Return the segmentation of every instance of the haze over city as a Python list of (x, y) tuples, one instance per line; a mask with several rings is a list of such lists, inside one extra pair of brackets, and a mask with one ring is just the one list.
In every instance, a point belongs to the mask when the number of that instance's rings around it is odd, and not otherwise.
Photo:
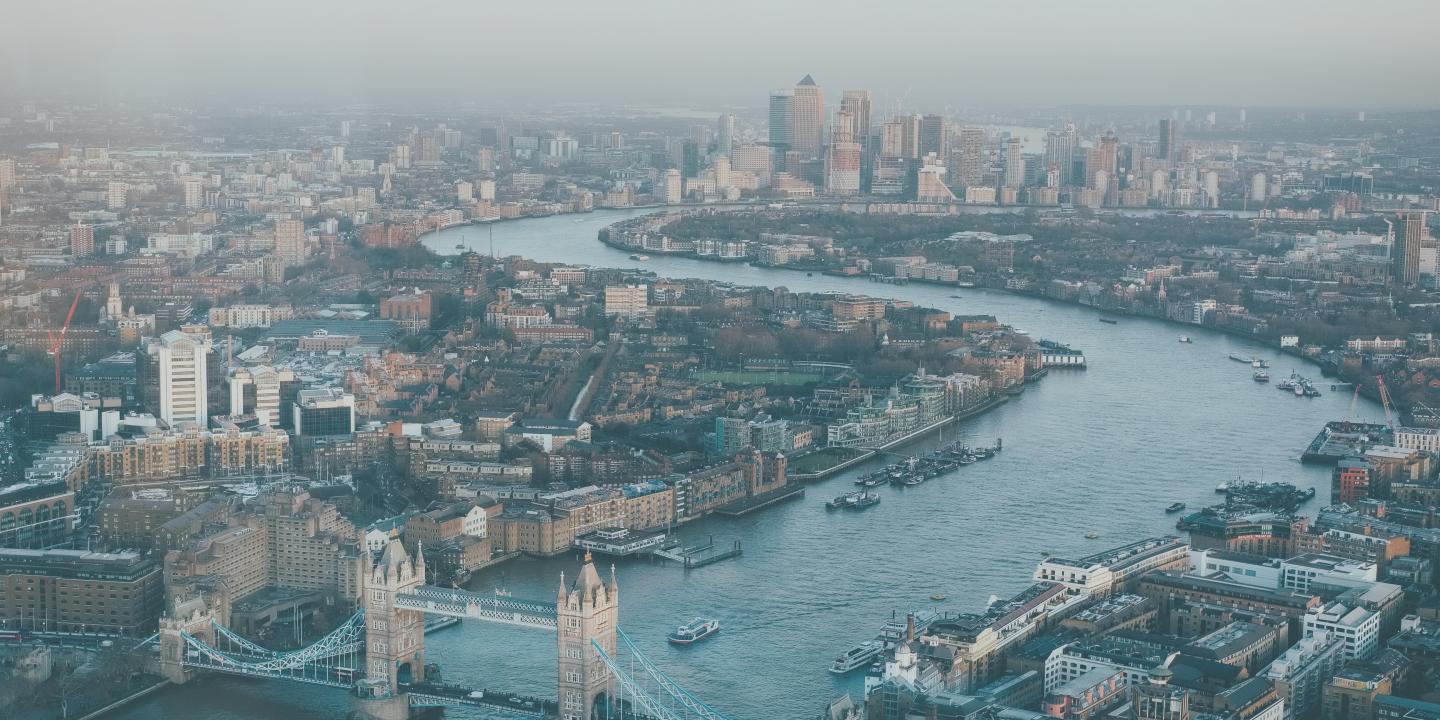
[(1415, 0), (1171, 0), (586, 2), (13, 0), (0, 7), (0, 717), (12, 720), (1440, 720), (1440, 3)]
[(102, 101), (157, 99), (173, 102), (411, 102), (563, 105), (576, 103), (691, 105), (705, 108), (759, 106), (756, 89), (787, 84), (809, 72), (827, 87), (867, 87), (886, 108), (903, 97), (907, 110), (934, 111), (978, 105), (1040, 107), (1076, 104), (1348, 107), (1431, 107), (1440, 81), (1440, 50), (1425, 19), (1434, 6), (1425, 0), (1387, 0), (1366, 4), (1334, 0), (1219, 0), (1200, 4), (1130, 0), (999, 2), (871, 2), (819, 0), (688, 3), (642, 0), (606, 3), (546, 0), (538, 2), (338, 1), (214, 3), (173, 0), (139, 3), (22, 0), (8, 3), (0, 27), (0, 97), (58, 95)]

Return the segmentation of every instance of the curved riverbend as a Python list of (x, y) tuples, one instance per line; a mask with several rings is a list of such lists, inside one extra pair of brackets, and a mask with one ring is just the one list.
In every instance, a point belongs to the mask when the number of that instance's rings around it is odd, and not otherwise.
[[(1179, 500), (1195, 508), (1214, 501), (1213, 486), (1238, 474), (1317, 487), (1320, 503), (1330, 493), (1328, 468), (1300, 465), (1297, 457), (1324, 421), (1345, 416), (1350, 394), (1327, 391), (1320, 399), (1300, 399), (1252, 381), (1250, 367), (1227, 359), (1231, 353), (1266, 357), (1279, 377), (1293, 369), (1317, 377), (1319, 369), (1259, 345), (1204, 329), (1130, 317), (1108, 326), (1091, 309), (1001, 292), (922, 285), (893, 286), (796, 272), (664, 257), (640, 263), (596, 240), (597, 230), (637, 211), (606, 211), (494, 224), (494, 251), (546, 261), (647, 269), (669, 277), (696, 277), (809, 291), (837, 290), (898, 297), (957, 313), (989, 313), (1038, 337), (1060, 340), (1086, 351), (1090, 369), (1084, 372), (1057, 371), (1010, 402), (951, 430), (982, 444), (1003, 436), (1006, 449), (996, 458), (914, 488), (881, 488), (885, 502), (865, 513), (826, 513), (822, 500), (851, 488), (851, 478), (873, 467), (873, 461), (816, 484), (805, 498), (737, 519), (709, 519), (685, 533), (744, 540), (745, 556), (691, 572), (634, 561), (619, 566), (622, 622), (632, 638), (682, 684), (737, 719), (813, 717), (831, 697), (860, 690), (860, 675), (840, 679), (825, 671), (834, 654), (875, 633), (890, 613), (920, 606), (976, 612), (992, 593), (1004, 596), (1025, 586), (1042, 551), (1073, 555), (1174, 530), (1163, 506)], [(468, 623), (427, 637), (427, 654), (451, 680), (536, 694), (554, 693), (554, 638), (530, 631)], [(338, 691), (213, 677), (145, 700), (113, 716), (180, 720), (203, 701), (217, 719), (345, 717), (348, 697)], [(501, 586), (520, 597), (551, 598), (561, 571), (573, 571), (575, 558), (519, 561), (471, 582), (480, 592)], [(706, 643), (679, 648), (665, 644), (664, 632), (698, 614), (718, 617), (724, 630)], [(490, 228), (465, 225), (427, 236), (426, 246), (451, 254), (462, 239), (479, 252), (488, 252)], [(1360, 418), (1379, 420), (1379, 406), (1362, 400)], [(1194, 338), (1193, 345), (1176, 342), (1182, 332)], [(937, 592), (949, 597), (941, 604), (928, 599)]]

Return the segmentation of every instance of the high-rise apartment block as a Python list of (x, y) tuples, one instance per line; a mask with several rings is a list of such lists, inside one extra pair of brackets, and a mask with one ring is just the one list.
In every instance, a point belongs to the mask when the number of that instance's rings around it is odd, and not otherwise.
[(93, 226), (77, 224), (70, 228), (69, 241), (72, 257), (77, 258), (88, 256), (94, 254), (95, 248)]
[(275, 228), (275, 254), (279, 259), (282, 265), (287, 268), (303, 265), (308, 258), (308, 248), (303, 221), (288, 219), (277, 221)]
[(1426, 223), (1426, 214), (1422, 212), (1410, 212), (1405, 214), (1402, 231), (1396, 239), (1398, 241), (1392, 251), (1392, 260), (1395, 266), (1394, 276), (1397, 282), (1403, 285), (1416, 285), (1420, 279), (1420, 251), (1427, 236)]

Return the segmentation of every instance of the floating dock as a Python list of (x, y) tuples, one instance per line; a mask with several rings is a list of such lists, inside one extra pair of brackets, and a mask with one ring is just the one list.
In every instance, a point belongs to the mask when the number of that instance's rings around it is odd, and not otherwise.
[(742, 552), (741, 541), (735, 540), (731, 546), (717, 546), (712, 537), (706, 544), (688, 547), (674, 546), (663, 548), (654, 552), (653, 556), (680, 563), (687, 570), (701, 567), (731, 558), (740, 556)]

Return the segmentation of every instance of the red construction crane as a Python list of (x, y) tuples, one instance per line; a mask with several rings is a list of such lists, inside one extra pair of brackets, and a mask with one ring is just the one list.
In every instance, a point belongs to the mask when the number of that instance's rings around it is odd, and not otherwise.
[(77, 290), (58, 336), (53, 333), (49, 334), (50, 347), (48, 353), (54, 357), (55, 392), (58, 395), (61, 391), (61, 362), (63, 341), (77, 309), (79, 299), (83, 293), (83, 289)]

